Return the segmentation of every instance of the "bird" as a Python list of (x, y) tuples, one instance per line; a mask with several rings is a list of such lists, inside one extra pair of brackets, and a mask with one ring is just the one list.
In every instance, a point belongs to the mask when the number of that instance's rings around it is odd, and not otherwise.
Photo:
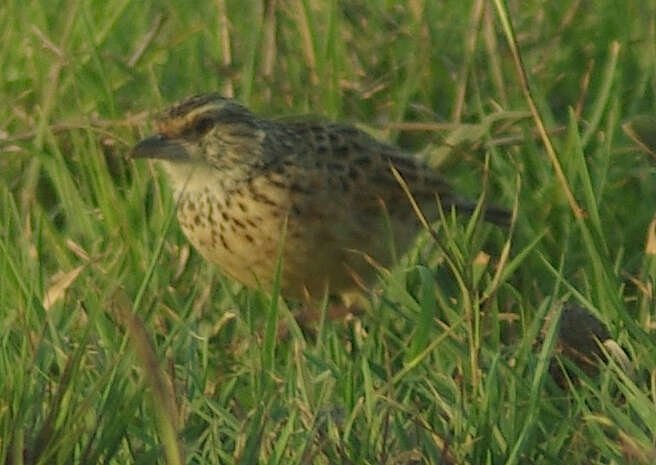
[[(156, 159), (168, 175), (175, 198), (179, 225), (195, 249), (224, 273), (248, 287), (270, 291), (279, 275), (279, 291), (283, 297), (296, 300), (320, 299), (327, 295), (346, 295), (360, 292), (363, 286), (376, 281), (376, 266), (391, 266), (395, 257), (409, 249), (422, 227), (405, 191), (392, 171), (392, 167), (402, 176), (417, 204), (430, 220), (435, 220), (439, 213), (437, 196), (444, 208), (469, 213), (475, 209), (476, 203), (460, 197), (445, 180), (426, 164), (396, 146), (380, 141), (350, 124), (309, 119), (271, 119), (259, 116), (235, 100), (213, 92), (191, 96), (172, 105), (154, 118), (155, 134), (141, 140), (129, 152), (133, 159)], [(483, 214), (486, 220), (501, 225), (509, 223), (509, 211), (489, 204)]]

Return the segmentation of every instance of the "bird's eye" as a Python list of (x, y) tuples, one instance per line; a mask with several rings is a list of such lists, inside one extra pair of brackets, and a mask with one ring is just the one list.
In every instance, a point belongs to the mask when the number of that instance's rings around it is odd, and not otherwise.
[(202, 117), (197, 119), (194, 123), (194, 127), (195, 131), (201, 134), (205, 134), (207, 132), (214, 126), (214, 122), (212, 118), (208, 117)]

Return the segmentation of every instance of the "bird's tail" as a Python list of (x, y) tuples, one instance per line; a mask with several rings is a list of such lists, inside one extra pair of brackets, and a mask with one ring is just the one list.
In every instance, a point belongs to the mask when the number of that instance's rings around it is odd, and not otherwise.
[[(510, 225), (512, 213), (508, 209), (494, 205), (484, 204), (482, 208), (482, 215), (485, 220), (499, 226), (506, 227)], [(476, 208), (476, 204), (470, 201), (464, 200), (459, 200), (454, 203), (457, 211), (470, 214), (473, 213)]]
[(493, 205), (486, 205), (483, 210), (484, 216), (486, 220), (498, 225), (506, 227), (510, 225), (511, 218), (512, 216), (512, 212), (504, 208)]

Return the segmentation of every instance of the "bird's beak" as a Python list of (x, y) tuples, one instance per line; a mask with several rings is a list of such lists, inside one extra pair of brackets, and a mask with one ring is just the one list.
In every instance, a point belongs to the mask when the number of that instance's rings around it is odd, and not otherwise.
[(189, 153), (181, 143), (174, 139), (169, 139), (160, 134), (145, 138), (137, 143), (130, 151), (128, 155), (132, 158), (154, 158), (175, 161), (184, 161), (190, 158)]

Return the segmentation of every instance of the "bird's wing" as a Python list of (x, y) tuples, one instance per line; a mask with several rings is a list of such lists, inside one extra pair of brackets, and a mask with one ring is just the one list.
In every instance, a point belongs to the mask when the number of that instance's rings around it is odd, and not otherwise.
[[(379, 141), (351, 125), (335, 123), (296, 122), (278, 125), (278, 139), (267, 144), (269, 153), (275, 152), (276, 156), (269, 156), (275, 167), (291, 184), (292, 189), (301, 192), (312, 192), (315, 198), (325, 197), (325, 201), (334, 201), (342, 199), (352, 205), (356, 203), (361, 211), (381, 208), (381, 203), (391, 210), (409, 209), (409, 199), (393, 173), (392, 167), (396, 169), (403, 179), (420, 207), (432, 209), (435, 215), (436, 200), (437, 196), (446, 210), (453, 206), (461, 212), (472, 212), (476, 204), (457, 195), (446, 181), (427, 165), (405, 153), (401, 149)], [(510, 214), (500, 207), (488, 206), (485, 215), (486, 219), (498, 224), (507, 224)]]
[(308, 172), (315, 172), (317, 176), (332, 178), (338, 187), (356, 197), (359, 202), (370, 203), (378, 203), (382, 200), (387, 203), (407, 202), (407, 197), (392, 172), (392, 166), (401, 174), (413, 195), (421, 201), (429, 200), (434, 202), (436, 194), (440, 196), (445, 205), (450, 205), (454, 199), (452, 187), (429, 167), (393, 146), (379, 141), (353, 126), (341, 124), (294, 123), (290, 129), (291, 133), (297, 134), (298, 142), (289, 156), (295, 158), (297, 163), (309, 168)]

